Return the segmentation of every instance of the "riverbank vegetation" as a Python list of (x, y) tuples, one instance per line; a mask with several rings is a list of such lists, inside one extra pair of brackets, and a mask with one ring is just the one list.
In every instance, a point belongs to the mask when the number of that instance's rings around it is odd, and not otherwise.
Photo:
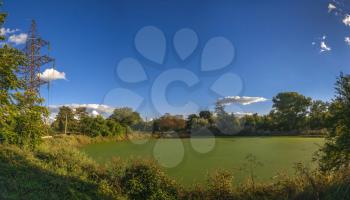
[(1, 167), (0, 176), (0, 199), (20, 199), (24, 197), (28, 199), (348, 199), (350, 194), (349, 190), (350, 180), (349, 167), (333, 172), (322, 172), (318, 170), (311, 170), (299, 164), (295, 164), (295, 175), (278, 174), (269, 182), (259, 182), (255, 180), (254, 169), (257, 162), (253, 157), (246, 160), (252, 170), (251, 175), (243, 182), (239, 184), (234, 183), (234, 175), (224, 170), (220, 170), (208, 175), (206, 183), (199, 183), (190, 187), (184, 187), (176, 183), (172, 178), (168, 177), (158, 165), (150, 160), (122, 160), (116, 157), (106, 164), (99, 164), (74, 147), (91, 142), (91, 138), (84, 136), (67, 136), (45, 141), (33, 151), (20, 148), (12, 145), (0, 145), (0, 163)]

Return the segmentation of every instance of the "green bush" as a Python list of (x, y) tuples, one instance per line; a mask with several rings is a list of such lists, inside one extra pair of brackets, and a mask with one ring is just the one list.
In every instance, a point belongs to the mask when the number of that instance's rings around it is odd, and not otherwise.
[(130, 198), (131, 199), (143, 200), (146, 199), (152, 199), (156, 200), (161, 199), (177, 199), (177, 188), (173, 180), (167, 178), (157, 165), (152, 162), (146, 162), (135, 161), (130, 167), (126, 169), (124, 176), (122, 178), (122, 185), (124, 189)]

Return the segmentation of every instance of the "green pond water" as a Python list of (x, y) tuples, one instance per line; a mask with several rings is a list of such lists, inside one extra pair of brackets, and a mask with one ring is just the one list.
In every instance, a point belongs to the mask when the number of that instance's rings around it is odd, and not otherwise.
[(312, 167), (316, 165), (312, 163), (312, 156), (320, 147), (324, 142), (324, 138), (290, 137), (234, 137), (232, 138), (204, 138), (182, 139), (161, 139), (139, 140), (124, 142), (113, 142), (94, 144), (84, 146), (81, 150), (97, 161), (100, 162), (105, 162), (109, 160), (113, 157), (130, 158), (147, 158), (156, 159), (169, 175), (173, 177), (183, 184), (188, 185), (194, 182), (203, 182), (206, 178), (207, 173), (220, 169), (224, 169), (232, 171), (237, 182), (246, 178), (248, 174), (247, 167), (248, 162), (246, 157), (252, 154), (260, 164), (253, 170), (259, 180), (269, 180), (279, 172), (285, 172), (293, 176), (294, 170), (293, 168), (295, 163), (300, 162)]

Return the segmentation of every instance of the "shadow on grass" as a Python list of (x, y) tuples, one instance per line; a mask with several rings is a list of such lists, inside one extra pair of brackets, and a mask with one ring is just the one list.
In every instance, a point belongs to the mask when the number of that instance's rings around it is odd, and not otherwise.
[(5, 148), (0, 148), (0, 199), (24, 199), (28, 200), (33, 199), (104, 199), (111, 199), (98, 192), (98, 186), (97, 184), (81, 180), (80, 179), (71, 177), (58, 175), (33, 165), (20, 151), (15, 151)]

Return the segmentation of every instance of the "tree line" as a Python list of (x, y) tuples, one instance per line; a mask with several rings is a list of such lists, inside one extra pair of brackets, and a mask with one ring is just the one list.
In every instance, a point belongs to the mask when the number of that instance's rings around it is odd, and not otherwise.
[[(151, 132), (155, 134), (174, 133), (183, 135), (199, 134), (207, 130), (214, 135), (310, 135), (325, 136), (329, 130), (329, 127), (335, 123), (333, 119), (333, 112), (337, 109), (338, 101), (326, 102), (319, 100), (314, 100), (296, 92), (281, 92), (271, 99), (273, 103), (272, 109), (268, 114), (260, 115), (256, 113), (242, 116), (237, 116), (233, 113), (229, 113), (225, 111), (225, 105), (217, 103), (214, 111), (203, 110), (195, 114), (191, 114), (186, 117), (182, 115), (174, 115), (167, 113), (160, 117), (149, 121), (145, 121), (138, 112), (126, 107), (116, 108), (110, 117), (95, 116), (88, 114), (86, 108), (82, 107), (74, 109), (64, 106), (60, 107), (54, 122), (50, 125), (55, 132), (63, 133), (65, 131), (71, 134), (82, 134), (90, 136), (111, 136), (115, 135), (126, 134), (132, 130), (136, 131)], [(338, 79), (346, 79), (348, 76), (341, 74)], [(340, 83), (337, 82), (338, 88)]]

